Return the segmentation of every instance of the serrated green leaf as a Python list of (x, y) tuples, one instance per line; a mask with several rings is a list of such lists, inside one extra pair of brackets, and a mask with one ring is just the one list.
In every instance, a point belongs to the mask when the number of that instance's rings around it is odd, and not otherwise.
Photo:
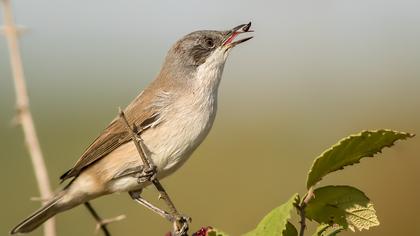
[(313, 186), (329, 173), (342, 169), (346, 166), (355, 164), (360, 162), (360, 159), (364, 157), (372, 157), (379, 152), (385, 147), (390, 147), (398, 140), (402, 140), (414, 136), (413, 134), (389, 130), (378, 130), (376, 131), (364, 131), (358, 134), (352, 135), (343, 139), (316, 158), (308, 174), (307, 185), (308, 190), (312, 186)]
[(336, 236), (338, 233), (343, 231), (344, 229), (342, 226), (336, 225), (320, 224), (317, 228), (315, 234), (314, 232), (313, 236)]
[(337, 224), (345, 229), (353, 227), (357, 228), (358, 230), (367, 229), (374, 226), (378, 226), (379, 222), (377, 218), (375, 209), (367, 196), (362, 191), (350, 186), (326, 186), (314, 190), (314, 197), (309, 202), (305, 210), (306, 216), (309, 220), (314, 220), (321, 224), (327, 224), (332, 225)]
[[(290, 213), (293, 208), (297, 198), (299, 194), (294, 194), (287, 202), (280, 206), (274, 209), (263, 218), (256, 228), (252, 231), (246, 234), (246, 236), (294, 236), (298, 234), (295, 228), (288, 220), (290, 217)], [(296, 231), (296, 234), (293, 232)]]

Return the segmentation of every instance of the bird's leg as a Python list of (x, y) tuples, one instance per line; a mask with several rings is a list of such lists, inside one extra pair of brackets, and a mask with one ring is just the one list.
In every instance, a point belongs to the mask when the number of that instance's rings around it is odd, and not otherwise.
[(185, 236), (187, 235), (188, 227), (188, 222), (192, 221), (189, 217), (181, 216), (177, 216), (159, 208), (141, 197), (141, 189), (140, 191), (130, 192), (129, 193), (132, 199), (138, 203), (142, 205), (148, 209), (166, 219), (174, 224), (174, 228), (176, 229), (173, 235), (176, 236)]
[[(188, 226), (188, 222), (191, 221), (191, 218), (180, 215), (172, 201), (167, 193), (156, 177), (157, 170), (152, 161), (145, 151), (146, 149), (141, 138), (139, 134), (144, 130), (137, 130), (131, 126), (126, 117), (123, 111), (120, 108), (119, 115), (121, 119), (122, 119), (126, 126), (131, 138), (135, 145), (141, 159), (144, 164), (145, 169), (149, 169), (152, 174), (147, 180), (153, 183), (156, 188), (159, 192), (161, 198), (163, 199), (170, 209), (170, 214), (174, 220), (174, 233), (173, 231), (174, 236), (187, 236)], [(144, 179), (139, 178), (139, 181)], [(151, 175), (147, 174), (146, 177)]]
[[(142, 174), (138, 179), (139, 183), (142, 181), (151, 181), (159, 192), (159, 198), (163, 199), (168, 207), (169, 207), (171, 219), (170, 221), (174, 223), (174, 229), (173, 236), (186, 236), (189, 227), (188, 222), (191, 222), (191, 218), (180, 214), (164, 188), (156, 177), (157, 171), (156, 166), (150, 163), (148, 168), (146, 167)], [(145, 147), (141, 138), (137, 138), (136, 140), (138, 144), (139, 148), (139, 152), (143, 154), (146, 160), (152, 160), (147, 155), (145, 151)], [(141, 176), (145, 174), (147, 175), (145, 177)], [(150, 209), (153, 211), (153, 209), (149, 208)], [(149, 206), (144, 205), (147, 207)]]
[(129, 193), (132, 199), (138, 203), (144, 206), (148, 209), (164, 218), (169, 221), (172, 222), (174, 221), (174, 217), (169, 213), (157, 207), (143, 198), (141, 196), (141, 189), (140, 191), (130, 192)]
[(174, 226), (174, 230), (173, 235), (176, 236), (185, 236), (189, 235), (187, 233), (189, 228), (189, 224), (188, 223), (192, 220), (190, 217), (182, 215), (178, 212), (175, 206), (167, 193), (163, 187), (158, 180), (159, 179), (156, 179), (152, 181), (156, 188), (159, 192), (159, 198), (163, 199), (169, 208), (172, 216), (174, 220), (173, 222)]

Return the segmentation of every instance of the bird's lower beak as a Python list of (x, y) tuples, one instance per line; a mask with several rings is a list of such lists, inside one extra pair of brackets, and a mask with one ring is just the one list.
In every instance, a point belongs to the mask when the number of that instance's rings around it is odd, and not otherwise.
[(234, 27), (232, 30), (228, 31), (226, 38), (222, 45), (222, 46), (227, 48), (228, 49), (232, 48), (239, 44), (249, 40), (254, 37), (250, 37), (244, 38), (236, 41), (232, 41), (240, 34), (249, 32), (253, 32), (253, 30), (250, 30), (251, 24), (251, 22), (247, 23), (249, 24), (244, 24)]

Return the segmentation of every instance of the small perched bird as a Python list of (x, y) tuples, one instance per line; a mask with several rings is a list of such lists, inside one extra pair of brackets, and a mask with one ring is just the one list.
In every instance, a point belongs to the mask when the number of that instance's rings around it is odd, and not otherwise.
[[(160, 72), (153, 82), (130, 103), (124, 110), (126, 119), (140, 131), (146, 151), (156, 168), (156, 178), (161, 179), (171, 174), (186, 162), (195, 149), (200, 145), (211, 129), (216, 114), (218, 89), (225, 63), (231, 49), (237, 45), (252, 38), (250, 37), (234, 41), (239, 34), (249, 32), (251, 22), (226, 31), (212, 31), (208, 30), (192, 32), (176, 42), (168, 52)], [(53, 197), (47, 204), (12, 229), (11, 234), (30, 232), (55, 215), (98, 197), (116, 192), (126, 192), (139, 191), (151, 183), (150, 181), (142, 182), (138, 180), (137, 170), (144, 166), (124, 122), (118, 116), (108, 126), (94, 141), (86, 150), (71, 169), (61, 176), (62, 181), (71, 179), (70, 183)]]

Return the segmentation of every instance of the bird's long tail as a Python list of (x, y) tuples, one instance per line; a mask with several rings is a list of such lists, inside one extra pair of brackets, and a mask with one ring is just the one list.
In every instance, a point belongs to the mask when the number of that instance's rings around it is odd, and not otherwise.
[(46, 204), (38, 210), (24, 220), (11, 230), (10, 234), (19, 234), (28, 233), (32, 231), (38, 227), (50, 218), (62, 211), (62, 207), (60, 207), (58, 203), (64, 194), (64, 191), (62, 191)]

